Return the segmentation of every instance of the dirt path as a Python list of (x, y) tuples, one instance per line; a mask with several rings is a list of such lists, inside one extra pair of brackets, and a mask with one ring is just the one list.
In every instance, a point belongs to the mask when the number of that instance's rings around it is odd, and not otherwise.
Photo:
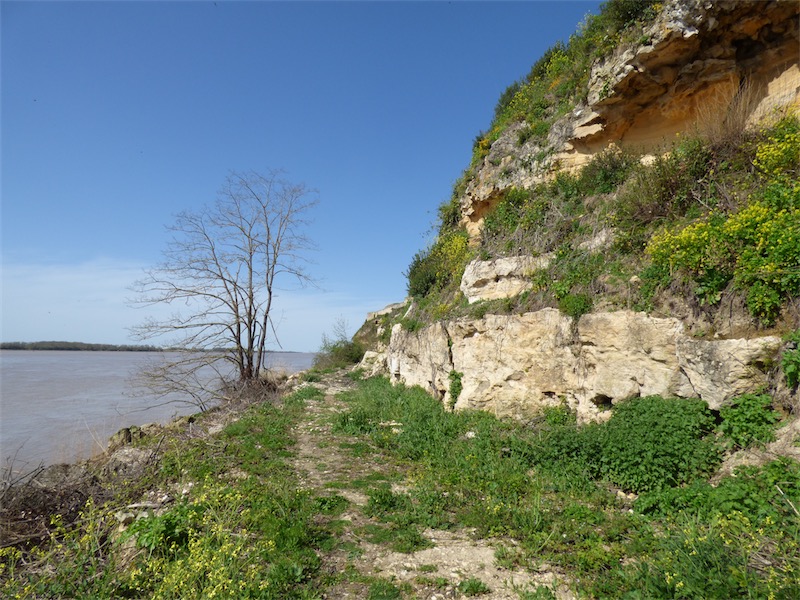
[[(333, 433), (331, 416), (347, 408), (335, 395), (352, 386), (351, 382), (343, 377), (317, 384), (325, 398), (308, 401), (305, 420), (298, 426), (295, 465), (303, 486), (314, 490), (319, 494), (344, 497), (348, 503), (343, 513), (336, 515), (335, 524), (340, 542), (336, 549), (323, 556), (323, 569), (332, 576), (349, 574), (327, 591), (326, 598), (333, 600), (367, 598), (370, 585), (378, 578), (388, 581), (407, 592), (407, 597), (429, 600), (467, 597), (458, 587), (460, 582), (473, 579), (482, 581), (491, 591), (478, 595), (485, 600), (519, 599), (522, 591), (532, 591), (540, 584), (552, 585), (555, 577), (550, 573), (531, 574), (520, 570), (505, 569), (496, 564), (494, 547), (490, 541), (475, 538), (470, 531), (450, 531), (428, 530), (423, 533), (433, 546), (410, 553), (395, 552), (384, 545), (371, 543), (363, 531), (370, 525), (378, 525), (378, 521), (365, 514), (368, 497), (359, 482), (386, 479), (393, 482), (394, 491), (404, 489), (402, 468), (373, 447), (370, 455), (359, 458), (351, 449), (356, 442), (365, 442)], [(565, 590), (558, 598), (572, 598)], [(513, 544), (513, 540), (502, 540), (505, 545)]]

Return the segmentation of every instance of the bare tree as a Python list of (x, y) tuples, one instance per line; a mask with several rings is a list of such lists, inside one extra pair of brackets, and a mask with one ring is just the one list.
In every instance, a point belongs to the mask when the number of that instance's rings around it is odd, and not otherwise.
[[(230, 173), (215, 202), (196, 211), (182, 211), (170, 228), (172, 238), (164, 252), (164, 262), (146, 272), (145, 277), (134, 284), (135, 304), (148, 306), (164, 304), (181, 308), (164, 320), (149, 319), (131, 331), (138, 340), (150, 340), (167, 335), (178, 335), (175, 346), (191, 351), (187, 360), (186, 355), (159, 368), (153, 373), (164, 385), (163, 391), (180, 391), (183, 382), (193, 382), (185, 392), (196, 394), (197, 369), (213, 367), (219, 373), (219, 359), (229, 362), (234, 379), (244, 385), (255, 381), (266, 366), (267, 340), (278, 342), (272, 318), (273, 303), (279, 282), (290, 280), (304, 284), (311, 281), (304, 268), (313, 245), (303, 232), (308, 211), (316, 204), (316, 193), (302, 184), (293, 184), (284, 179), (278, 170), (265, 175), (254, 172)], [(191, 401), (204, 409), (203, 400)]]

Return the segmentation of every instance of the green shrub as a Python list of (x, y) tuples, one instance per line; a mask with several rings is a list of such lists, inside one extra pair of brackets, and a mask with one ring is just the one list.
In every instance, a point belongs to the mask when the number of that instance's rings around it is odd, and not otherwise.
[(660, 0), (609, 0), (603, 4), (602, 11), (612, 25), (618, 30), (622, 29), (638, 20), (652, 20), (656, 15), (660, 7)]
[(467, 596), (477, 596), (490, 593), (491, 589), (482, 581), (476, 578), (469, 578), (458, 583), (457, 590)]
[(460, 395), (463, 388), (462, 377), (463, 379), (463, 373), (453, 370), (448, 375), (450, 383), (449, 386), (450, 406), (454, 407)]
[(314, 360), (314, 365), (315, 369), (334, 369), (341, 368), (359, 363), (363, 357), (365, 352), (365, 348), (360, 342), (351, 340), (335, 340), (323, 339), (323, 343)]
[(588, 164), (581, 169), (578, 180), (578, 185), (583, 194), (603, 194), (612, 192), (625, 180), (633, 167), (637, 162), (634, 157), (617, 149), (613, 148), (596, 154)]
[(447, 286), (453, 282), (460, 280), (469, 257), (469, 252), (466, 231), (452, 231), (439, 236), (434, 243), (428, 250), (419, 252), (415, 255), (406, 274), (408, 282), (408, 294), (415, 297), (424, 297)]
[(438, 283), (437, 274), (437, 262), (432, 248), (417, 252), (413, 258), (406, 275), (408, 282), (407, 288), (409, 295), (416, 297), (423, 297), (435, 289)]
[(800, 381), (800, 351), (797, 347), (800, 340), (800, 329), (790, 334), (784, 338), (792, 345), (783, 352), (781, 359), (781, 366), (787, 386), (791, 389), (795, 389)]
[(401, 327), (405, 330), (412, 333), (420, 330), (425, 327), (425, 323), (422, 320), (411, 317), (406, 317), (400, 320)]
[(718, 428), (727, 440), (729, 444), (741, 448), (745, 448), (755, 445), (762, 445), (775, 439), (774, 431), (779, 419), (779, 414), (772, 409), (772, 398), (767, 395), (748, 394), (733, 399), (730, 405), (720, 408), (720, 414), (722, 421)]
[[(460, 194), (454, 193), (450, 201), (439, 206), (438, 211), (439, 222), (441, 231), (446, 231), (455, 230), (458, 226), (461, 219), (461, 211), (459, 198)], [(460, 183), (456, 185), (461, 185)]]
[(599, 458), (599, 473), (614, 484), (634, 492), (657, 490), (685, 484), (710, 473), (720, 460), (720, 452), (709, 435), (714, 430), (714, 418), (703, 400), (674, 398), (669, 400), (658, 396), (649, 396), (626, 401), (617, 406), (608, 422), (600, 429), (599, 440), (601, 451)]
[(793, 510), (792, 505), (800, 501), (800, 463), (784, 457), (759, 467), (749, 466), (739, 466), (732, 476), (725, 476), (714, 487), (706, 481), (697, 481), (686, 486), (669, 488), (643, 494), (636, 500), (635, 507), (638, 512), (663, 517), (673, 517), (683, 512), (706, 520), (716, 514), (727, 514), (733, 511), (738, 511), (754, 520), (764, 519), (768, 516), (776, 523), (792, 518)]
[(747, 303), (752, 315), (766, 324), (772, 323), (778, 316), (783, 300), (800, 294), (800, 188), (800, 182), (778, 179), (770, 183), (742, 209), (731, 215), (713, 214), (679, 230), (664, 229), (653, 236), (646, 250), (656, 265), (669, 267), (671, 272), (682, 271), (698, 283), (697, 289), (702, 298), (712, 303), (731, 278), (738, 287), (747, 291)]
[(673, 219), (684, 216), (690, 207), (696, 204), (697, 197), (704, 195), (704, 187), (709, 167), (710, 150), (700, 138), (687, 138), (680, 141), (668, 155), (658, 155), (651, 166), (635, 169), (631, 183), (626, 185), (621, 195), (616, 217), (617, 223), (625, 227), (645, 225), (666, 219)]
[(635, 598), (781, 598), (786, 599), (797, 598), (800, 593), (800, 580), (795, 576), (800, 563), (799, 531), (796, 520), (778, 528), (770, 519), (754, 520), (734, 510), (728, 514), (714, 516), (709, 521), (690, 518), (683, 518), (668, 524), (662, 538), (647, 560), (639, 563), (633, 587), (636, 591)]
[(800, 165), (800, 120), (794, 115), (787, 115), (767, 131), (767, 138), (757, 147), (754, 165), (762, 172), (770, 176), (775, 176), (788, 171), (795, 171)]
[(660, 264), (650, 264), (642, 270), (639, 276), (641, 282), (638, 288), (637, 298), (634, 307), (637, 310), (651, 311), (653, 308), (653, 300), (659, 290), (666, 288), (672, 280), (670, 270), (668, 265)]
[(199, 504), (182, 502), (163, 514), (135, 520), (125, 532), (125, 538), (133, 537), (140, 548), (146, 549), (150, 553), (165, 557), (183, 551), (190, 540), (190, 534), (199, 527), (202, 521), (202, 515), (206, 508)]
[[(642, 495), (636, 502), (637, 511), (666, 518), (667, 529), (635, 576), (634, 588), (644, 597), (721, 597), (796, 598), (800, 592), (800, 582), (796, 575), (800, 565), (800, 522), (795, 511), (800, 502), (800, 463), (784, 458), (758, 467), (738, 467), (733, 476), (723, 477), (715, 487), (704, 481), (685, 486)], [(761, 564), (769, 564), (766, 572), (761, 572)]]
[(559, 300), (558, 307), (563, 313), (573, 318), (577, 319), (591, 311), (593, 304), (592, 298), (587, 294), (576, 294), (568, 293)]

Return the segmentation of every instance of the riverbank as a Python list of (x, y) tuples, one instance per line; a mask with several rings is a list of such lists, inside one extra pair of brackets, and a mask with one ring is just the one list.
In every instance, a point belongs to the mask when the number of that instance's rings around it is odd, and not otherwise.
[[(281, 598), (478, 598), (501, 599), (616, 597), (627, 593), (649, 598), (686, 597), (796, 597), (800, 518), (792, 508), (800, 504), (800, 467), (795, 459), (765, 460), (734, 477), (720, 476), (713, 488), (703, 481), (638, 497), (592, 474), (585, 452), (613, 455), (588, 439), (599, 430), (578, 428), (565, 410), (555, 410), (526, 426), (478, 412), (451, 412), (418, 388), (393, 387), (384, 379), (361, 380), (358, 370), (308, 374), (290, 379), (280, 394), (261, 392), (234, 403), (138, 436), (100, 460), (55, 470), (27, 485), (28, 498), (41, 504), (21, 504), (24, 495), (4, 498), (0, 589), (7, 597)], [(635, 442), (637, 431), (629, 431), (624, 439)], [(658, 446), (668, 446), (669, 436), (661, 435)]]

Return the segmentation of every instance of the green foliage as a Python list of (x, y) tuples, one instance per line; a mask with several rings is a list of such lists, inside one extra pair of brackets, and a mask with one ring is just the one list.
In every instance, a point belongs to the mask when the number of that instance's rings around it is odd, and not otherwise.
[(416, 297), (424, 297), (436, 289), (439, 283), (437, 279), (437, 261), (432, 248), (427, 248), (429, 249), (417, 252), (413, 258), (406, 275), (408, 282), (407, 288), (409, 295)]
[(412, 333), (420, 330), (425, 327), (425, 322), (421, 320), (411, 317), (407, 317), (400, 320), (402, 328), (407, 331)]
[[(636, 574), (635, 587), (647, 597), (661, 597), (672, 594), (684, 597), (761, 597), (794, 598), (800, 591), (796, 574), (800, 561), (800, 522), (794, 508), (800, 503), (800, 464), (790, 459), (780, 459), (759, 467), (739, 467), (733, 475), (725, 477), (715, 486), (702, 482), (643, 495), (636, 501), (636, 509), (644, 513), (666, 517), (667, 534), (656, 547), (652, 558)], [(760, 571), (759, 565), (766, 559), (770, 566), (766, 573)]]
[(314, 368), (323, 370), (338, 369), (359, 363), (363, 357), (366, 349), (361, 342), (349, 338), (347, 331), (347, 325), (343, 320), (339, 320), (334, 326), (334, 335), (331, 339), (327, 334), (323, 334), (322, 344), (314, 359)]
[(643, 20), (647, 21), (652, 20), (660, 9), (660, 4), (659, 0), (608, 0), (603, 6), (602, 13), (608, 20), (613, 27), (618, 30), (626, 27), (639, 20)]
[[(98, 507), (89, 500), (76, 521), (67, 527), (57, 517), (52, 524), (52, 539), (46, 544), (28, 545), (23, 552), (0, 550), (0, 596), (34, 598), (254, 598), (271, 599), (310, 598), (318, 586), (314, 579), (320, 565), (316, 550), (327, 534), (313, 521), (324, 507), (306, 492), (301, 492), (287, 463), (292, 424), (303, 411), (305, 393), (288, 396), (281, 407), (266, 403), (254, 406), (217, 436), (201, 441), (177, 437), (159, 441), (162, 465), (149, 475), (158, 490), (175, 490), (181, 496), (162, 513), (135, 520), (122, 537), (116, 534), (118, 504)], [(22, 559), (30, 567), (7, 579), (10, 558), (15, 572)], [(134, 553), (127, 541), (132, 540), (141, 550)], [(121, 479), (117, 485), (128, 486)]]
[(781, 366), (787, 386), (791, 389), (796, 389), (800, 380), (800, 350), (797, 346), (800, 341), (800, 329), (786, 336), (786, 340), (792, 345), (782, 353), (781, 360)]
[(705, 481), (696, 481), (687, 486), (670, 488), (644, 494), (637, 499), (635, 506), (640, 513), (672, 518), (682, 512), (707, 519), (716, 514), (726, 514), (737, 510), (755, 521), (769, 517), (776, 522), (790, 519), (794, 511), (791, 504), (800, 501), (800, 463), (785, 458), (772, 461), (760, 467), (746, 466), (736, 468), (733, 476), (725, 476), (714, 487)]
[(772, 409), (772, 398), (767, 395), (746, 394), (733, 399), (730, 405), (720, 408), (720, 414), (722, 421), (718, 428), (731, 445), (741, 448), (746, 448), (756, 444), (761, 446), (775, 439), (774, 431), (779, 420), (779, 414)]
[(511, 237), (518, 229), (528, 231), (542, 224), (547, 210), (547, 200), (537, 196), (535, 191), (516, 188), (510, 188), (504, 192), (503, 198), (491, 213), (485, 217), (484, 226), (484, 236), (492, 236)]
[(126, 537), (133, 537), (139, 547), (147, 549), (151, 554), (158, 554), (164, 556), (185, 549), (190, 537), (191, 532), (197, 528), (202, 521), (202, 515), (205, 509), (202, 505), (183, 502), (163, 514), (136, 520), (126, 532)]
[(800, 562), (799, 528), (795, 519), (779, 527), (770, 519), (754, 520), (737, 511), (716, 515), (708, 520), (685, 518), (667, 525), (664, 537), (651, 557), (639, 567), (634, 584), (640, 598), (796, 598), (800, 593), (800, 583), (795, 574)]
[(578, 180), (578, 188), (583, 195), (611, 193), (625, 180), (637, 161), (633, 156), (616, 149), (610, 149), (593, 156), (591, 161), (581, 170)]
[(370, 584), (367, 600), (400, 600), (403, 596), (401, 590), (391, 583), (387, 581), (380, 581)]
[(449, 231), (454, 230), (458, 227), (461, 217), (459, 196), (454, 193), (450, 201), (439, 206), (438, 213), (440, 228), (441, 231)]
[(532, 138), (540, 142), (545, 140), (550, 128), (550, 124), (546, 121), (539, 120), (528, 124), (518, 131), (518, 144), (522, 145)]
[(469, 597), (483, 595), (491, 592), (491, 590), (482, 580), (475, 578), (470, 578), (459, 582), (457, 587), (458, 591)]
[(666, 399), (656, 396), (628, 400), (616, 407), (610, 419), (600, 431), (598, 443), (603, 447), (599, 460), (599, 473), (613, 483), (625, 489), (636, 492), (655, 490), (682, 485), (709, 474), (719, 462), (719, 452), (709, 434), (714, 430), (714, 418), (703, 401), (695, 399)]
[[(513, 550), (497, 550), (496, 560), (513, 565), (541, 559), (571, 574), (580, 597), (761, 597), (792, 598), (797, 593), (796, 571), (800, 566), (798, 519), (792, 506), (800, 505), (800, 464), (788, 459), (757, 467), (741, 468), (714, 486), (702, 479), (719, 460), (719, 451), (713, 443), (714, 417), (700, 400), (640, 398), (618, 405), (607, 423), (577, 426), (575, 416), (565, 405), (546, 409), (539, 420), (525, 427), (480, 413), (447, 411), (420, 388), (392, 387), (385, 378), (362, 381), (358, 390), (341, 396), (350, 408), (337, 416), (336, 428), (352, 435), (366, 435), (384, 456), (413, 462), (413, 475), (401, 493), (385, 482), (373, 482), (368, 490), (368, 513), (384, 524), (367, 535), (390, 545), (409, 543), (422, 527), (474, 527), (479, 535), (511, 535), (518, 543)], [(625, 488), (643, 490), (631, 515), (602, 480), (635, 482)], [(551, 597), (547, 590), (520, 592), (520, 597)]]
[(657, 292), (667, 287), (672, 280), (670, 270), (668, 266), (663, 264), (650, 264), (641, 271), (637, 299), (634, 308), (638, 310), (650, 311), (653, 307), (653, 300)]
[(435, 242), (428, 250), (416, 253), (406, 274), (408, 282), (408, 293), (415, 297), (424, 297), (433, 292), (440, 290), (455, 281), (459, 281), (467, 262), (469, 255), (466, 232), (461, 231), (453, 231), (439, 236)]
[(328, 340), (324, 341), (315, 359), (315, 366), (319, 368), (339, 368), (355, 364), (362, 360), (365, 350), (363, 346), (360, 342), (350, 340), (340, 340), (332, 341)]
[(615, 223), (623, 227), (638, 227), (662, 220), (671, 220), (685, 215), (688, 209), (695, 204), (698, 198), (706, 195), (706, 179), (710, 166), (710, 150), (700, 138), (690, 137), (680, 140), (669, 154), (657, 156), (651, 166), (634, 170), (631, 183), (627, 185), (619, 201), (615, 217)]
[(747, 303), (752, 315), (767, 324), (772, 323), (779, 313), (782, 300), (800, 294), (800, 189), (800, 183), (786, 180), (775, 180), (738, 212), (730, 215), (713, 214), (679, 230), (665, 229), (653, 236), (646, 250), (655, 264), (669, 266), (671, 271), (681, 270), (698, 282), (698, 290), (702, 297), (712, 302), (731, 278), (737, 286), (747, 291)]
[(448, 376), (450, 383), (449, 388), (450, 404), (451, 408), (455, 406), (463, 388), (462, 378), (464, 373), (453, 370), (451, 370)]
[(587, 294), (576, 294), (568, 293), (559, 299), (558, 306), (563, 313), (573, 318), (577, 319), (591, 311), (593, 304), (592, 298)]
[(418, 461), (417, 486), (406, 494), (392, 494), (387, 489), (370, 492), (375, 511), (383, 520), (396, 524), (449, 528), (456, 519), (463, 524), (487, 532), (525, 535), (542, 527), (537, 487), (528, 474), (529, 466), (526, 459), (530, 449), (520, 426), (500, 423), (486, 413), (450, 412), (420, 388), (393, 387), (384, 379), (364, 381), (358, 391), (345, 395), (352, 408), (337, 418), (336, 429), (351, 434), (365, 434), (380, 448), (406, 461)]
[(796, 172), (800, 164), (800, 119), (795, 115), (787, 115), (768, 130), (768, 134), (765, 140), (758, 145), (753, 163), (762, 173), (773, 177), (789, 172)]
[(520, 90), (522, 83), (517, 81), (507, 87), (501, 95), (496, 104), (494, 111), (494, 118), (497, 119), (503, 114), (515, 96)]

